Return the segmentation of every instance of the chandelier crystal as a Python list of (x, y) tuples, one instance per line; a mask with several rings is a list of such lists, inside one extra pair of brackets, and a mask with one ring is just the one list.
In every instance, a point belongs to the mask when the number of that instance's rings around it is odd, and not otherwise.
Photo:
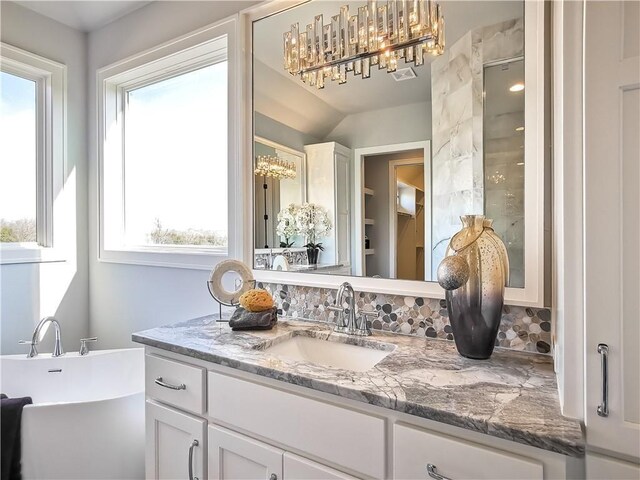
[(332, 16), (330, 24), (324, 25), (322, 15), (315, 16), (313, 23), (307, 25), (306, 30), (301, 32), (298, 23), (292, 25), (290, 31), (284, 33), (284, 67), (291, 75), (299, 75), (304, 83), (322, 89), (328, 78), (341, 84), (346, 83), (348, 71), (369, 79), (371, 67), (377, 65), (379, 69), (386, 69), (388, 73), (394, 72), (400, 59), (418, 66), (424, 64), (424, 54), (441, 55), (444, 51), (444, 18), (441, 14), (440, 5), (430, 0), (389, 0), (385, 3), (369, 0), (366, 5), (358, 8), (356, 14), (350, 16), (349, 5), (342, 6), (338, 15)]
[(292, 179), (296, 177), (296, 165), (292, 162), (286, 161), (276, 156), (266, 155), (264, 156), (256, 156), (256, 167), (254, 171), (255, 175), (272, 177), (278, 179)]

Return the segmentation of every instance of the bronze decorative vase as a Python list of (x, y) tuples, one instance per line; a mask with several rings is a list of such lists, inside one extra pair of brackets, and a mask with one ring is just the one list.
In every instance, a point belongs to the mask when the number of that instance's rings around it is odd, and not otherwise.
[(469, 215), (461, 217), (463, 228), (452, 237), (443, 260), (438, 268), (438, 281), (445, 290), (447, 308), (457, 350), (463, 356), (474, 359), (488, 359), (492, 354), (501, 319), (504, 297), (504, 290), (508, 280), (509, 266), (506, 248), (491, 226), (492, 221), (481, 215)]

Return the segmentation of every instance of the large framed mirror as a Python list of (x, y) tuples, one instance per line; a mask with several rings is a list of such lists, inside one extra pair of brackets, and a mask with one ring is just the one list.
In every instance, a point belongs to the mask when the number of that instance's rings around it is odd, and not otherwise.
[[(251, 46), (254, 204), (254, 270), (262, 280), (335, 287), (344, 279), (363, 290), (441, 297), (435, 274), (450, 239), (461, 227), (459, 216), (478, 213), (492, 219), (495, 231), (503, 240), (509, 253), (510, 273), (506, 302), (539, 306), (543, 305), (545, 178), (544, 137), (545, 126), (544, 75), (544, 2), (442, 0), (438, 3), (418, 0), (363, 2), (313, 0), (305, 2), (273, 2), (250, 18)], [(364, 27), (377, 32), (376, 41), (392, 43), (412, 39), (411, 28), (421, 28), (420, 17), (431, 6), (431, 18), (446, 29), (446, 38), (435, 37), (435, 44), (413, 42), (376, 56), (366, 55), (372, 36)], [(269, 162), (283, 170), (297, 168), (295, 177), (280, 180), (260, 176), (260, 165), (267, 168)], [(324, 62), (324, 68), (311, 68)]]

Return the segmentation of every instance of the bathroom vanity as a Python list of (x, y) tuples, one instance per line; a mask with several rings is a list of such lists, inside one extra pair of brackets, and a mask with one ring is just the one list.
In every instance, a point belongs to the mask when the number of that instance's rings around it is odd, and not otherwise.
[(299, 479), (392, 478), (396, 479), (515, 478), (536, 479), (583, 477), (584, 439), (579, 422), (561, 416), (551, 357), (498, 349), (489, 361), (474, 361), (458, 356), (453, 343), (377, 332), (364, 339), (333, 332), (331, 324), (290, 320), (280, 321), (273, 330), (262, 332), (232, 332), (227, 325), (210, 316), (133, 334), (133, 340), (146, 346), (146, 478), (230, 479), (234, 478)]

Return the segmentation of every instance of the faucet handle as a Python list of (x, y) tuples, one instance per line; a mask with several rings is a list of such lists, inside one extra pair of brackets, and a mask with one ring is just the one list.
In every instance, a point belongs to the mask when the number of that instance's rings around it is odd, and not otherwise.
[(339, 332), (344, 332), (346, 328), (345, 316), (348, 314), (348, 309), (337, 305), (330, 305), (325, 308), (331, 311), (336, 312), (336, 323), (335, 330)]
[(32, 358), (38, 355), (38, 352), (36, 347), (38, 343), (37, 339), (33, 340), (22, 340), (18, 341), (18, 344), (25, 345), (29, 345), (30, 347), (29, 353), (27, 354), (27, 358)]
[(379, 315), (379, 311), (360, 311), (360, 320), (358, 323), (358, 334), (360, 335), (367, 336), (371, 335), (371, 331), (367, 324), (367, 318), (377, 318)]
[(96, 337), (90, 337), (88, 338), (84, 338), (80, 339), (81, 344), (80, 348), (79, 353), (82, 356), (87, 355), (89, 352), (88, 345), (87, 347), (87, 342), (95, 342), (99, 339)]

